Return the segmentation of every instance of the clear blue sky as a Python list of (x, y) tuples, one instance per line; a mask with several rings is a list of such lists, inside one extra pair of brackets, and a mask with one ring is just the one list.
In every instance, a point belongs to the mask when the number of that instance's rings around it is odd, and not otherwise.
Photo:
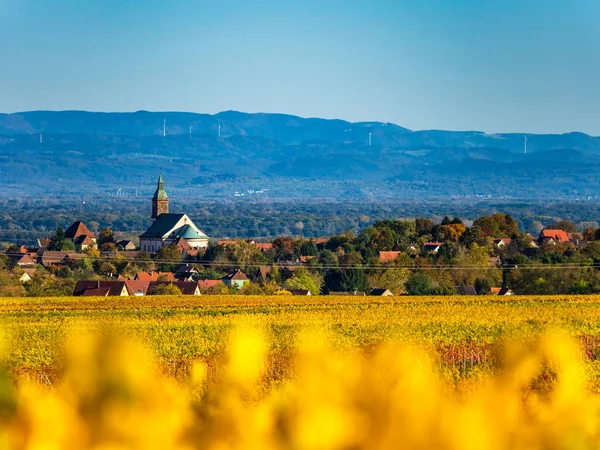
[(476, 129), (491, 132), (563, 132), (577, 130), (600, 136), (600, 0), (591, 0), (239, 0), (52, 0), (0, 0), (0, 112), (11, 112), (36, 109), (81, 109), (101, 111), (170, 110), (214, 113), (231, 109), (250, 112), (279, 112), (318, 117), (388, 121), (414, 129)]

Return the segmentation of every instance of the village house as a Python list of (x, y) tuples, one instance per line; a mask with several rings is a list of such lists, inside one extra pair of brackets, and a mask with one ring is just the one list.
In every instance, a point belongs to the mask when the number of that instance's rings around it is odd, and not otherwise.
[(23, 273), (19, 279), (20, 283), (24, 283), (28, 282), (32, 280), (37, 270), (36, 268), (23, 268)]
[(256, 281), (264, 283), (268, 281), (272, 268), (271, 266), (259, 266), (259, 267), (254, 277)]
[(190, 257), (196, 257), (198, 253), (198, 249), (193, 248), (182, 236), (175, 241), (175, 244), (181, 254), (181, 258), (184, 259)]
[(373, 288), (370, 293), (371, 296), (392, 296), (394, 295), (389, 289), (377, 288)]
[(96, 248), (96, 238), (94, 234), (80, 221), (75, 221), (65, 232), (65, 238), (69, 240), (74, 244), (76, 251), (84, 251), (89, 248)]
[(121, 241), (117, 242), (117, 247), (121, 248), (124, 251), (135, 251), (136, 249), (136, 245), (130, 240), (119, 240)]
[(74, 251), (43, 251), (39, 260), (42, 265), (46, 267), (66, 265), (70, 265), (82, 258), (82, 255)]
[(22, 253), (6, 252), (5, 254), (9, 259), (12, 266), (27, 267), (31, 267), (35, 266), (36, 262), (28, 253)]
[(98, 296), (102, 297), (113, 296), (127, 296), (132, 295), (129, 290), (125, 281), (92, 281), (82, 280), (77, 282), (73, 295), (76, 296)]
[(463, 295), (474, 296), (478, 295), (476, 290), (474, 286), (458, 286), (456, 287), (455, 288), (455, 294), (458, 295)]
[(561, 244), (569, 242), (569, 238), (567, 234), (564, 230), (545, 229), (540, 233), (539, 240), (541, 244), (549, 245), (553, 245), (559, 243)]
[(134, 280), (151, 282), (152, 281), (159, 281), (159, 279), (162, 281), (176, 281), (173, 273), (169, 272), (157, 272), (151, 271), (153, 272), (139, 272), (134, 276)]
[(169, 201), (165, 190), (161, 173), (158, 182), (158, 186), (152, 200), (152, 215), (153, 223), (147, 231), (140, 235), (140, 246), (141, 250), (152, 253), (156, 253), (163, 247), (176, 242), (180, 238), (184, 238), (189, 247), (195, 250), (208, 247), (209, 238), (200, 230), (186, 214), (181, 214), (169, 213)]
[(250, 283), (250, 281), (246, 274), (240, 271), (241, 270), (237, 270), (222, 278), (222, 282), (228, 287), (234, 287), (238, 289), (242, 289), (246, 284)]
[(273, 244), (271, 243), (254, 243), (259, 250), (263, 253), (264, 253), (272, 249), (273, 248)]
[(399, 251), (380, 251), (379, 254), (379, 260), (384, 263), (390, 262), (395, 260), (403, 253)]
[(444, 243), (438, 242), (428, 242), (424, 244), (423, 248), (425, 252), (431, 254), (436, 255), (443, 244)]
[(333, 296), (366, 296), (366, 293), (362, 291), (341, 292), (335, 292), (331, 291), (327, 294)]
[(204, 293), (210, 290), (214, 291), (215, 290), (221, 288), (225, 288), (225, 286), (222, 280), (199, 280), (197, 283), (201, 292)]
[(298, 289), (294, 289), (296, 290), (289, 290), (290, 293), (295, 296), (310, 296), (312, 295), (310, 291), (311, 290)]
[(125, 280), (125, 282), (131, 295), (138, 296), (143, 296), (147, 294), (151, 281), (137, 280)]
[(51, 241), (51, 239), (49, 238), (38, 238), (36, 241), (36, 249), (40, 250), (44, 250), (45, 249), (50, 245)]
[(193, 281), (194, 275), (198, 275), (200, 272), (196, 267), (189, 264), (183, 264), (178, 266), (173, 275), (176, 280), (181, 281)]
[(182, 295), (193, 295), (197, 296), (201, 295), (198, 283), (194, 282), (177, 281), (173, 282), (161, 281), (152, 281), (147, 290), (148, 295), (152, 295), (153, 291), (157, 286), (162, 285), (172, 285), (177, 287), (180, 291)]
[(506, 248), (512, 242), (512, 238), (495, 238), (493, 242), (494, 242), (494, 245), (497, 249), (502, 250)]

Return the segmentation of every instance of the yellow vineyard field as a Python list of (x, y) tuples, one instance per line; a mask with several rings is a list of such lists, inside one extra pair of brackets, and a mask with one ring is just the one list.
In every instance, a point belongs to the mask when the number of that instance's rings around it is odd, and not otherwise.
[(60, 368), (60, 356), (66, 337), (101, 329), (112, 328), (145, 344), (167, 374), (185, 376), (194, 362), (201, 360), (213, 367), (217, 359), (225, 353), (228, 332), (235, 326), (250, 323), (267, 331), (270, 367), (275, 378), (284, 376), (300, 330), (311, 326), (326, 330), (335, 349), (368, 349), (383, 342), (410, 342), (435, 353), (444, 367), (467, 369), (498, 357), (499, 344), (507, 338), (526, 340), (549, 330), (582, 340), (582, 352), (587, 352), (591, 360), (595, 359), (596, 337), (600, 337), (600, 296), (562, 297), (408, 297), (386, 298), (362, 297), (314, 297), (188, 296), (184, 297), (82, 298), (0, 298), (0, 325), (3, 331), (8, 369), (12, 375), (54, 379)]
[(591, 449), (600, 446), (600, 395), (594, 394), (597, 384), (595, 352), (600, 320), (600, 297), (521, 297), (510, 299), (449, 297), (380, 299), (341, 297), (308, 298), (207, 296), (172, 298), (73, 299), (0, 299), (4, 370), (0, 375), (0, 449), (118, 449), (386, 449), (390, 448), (449, 449)]

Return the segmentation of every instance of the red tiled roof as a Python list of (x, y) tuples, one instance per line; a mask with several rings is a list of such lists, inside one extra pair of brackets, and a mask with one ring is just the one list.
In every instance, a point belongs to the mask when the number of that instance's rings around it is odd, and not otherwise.
[(379, 253), (379, 257), (380, 261), (384, 262), (388, 262), (393, 261), (398, 258), (401, 254), (401, 252), (399, 251), (380, 251)]
[(245, 281), (249, 280), (247, 276), (242, 272), (240, 270), (236, 270), (236, 271), (229, 274), (224, 277), (223, 276), (223, 280), (238, 280)]
[(236, 244), (240, 240), (234, 240), (230, 239), (228, 240), (218, 240), (217, 243), (219, 245), (223, 245), (223, 246)]
[(95, 241), (93, 240), (93, 236), (89, 235), (80, 235), (75, 239), (75, 243), (78, 245), (86, 245), (90, 246), (95, 244)]
[(81, 280), (77, 282), (73, 295), (76, 296), (120, 296), (125, 286), (128, 294), (131, 294), (128, 289), (125, 281), (97, 281)]
[(132, 280), (125, 281), (129, 291), (133, 295), (146, 295), (149, 287), (151, 283), (150, 281)]
[(69, 239), (73, 239), (77, 238), (81, 236), (88, 236), (94, 238), (94, 234), (80, 221), (76, 221), (67, 229), (65, 233), (65, 237)]
[(159, 277), (162, 275), (167, 277), (165, 281), (175, 281), (174, 273), (168, 272), (154, 272), (154, 271), (149, 273), (145, 272), (138, 272), (135, 277), (135, 280), (144, 281), (158, 281)]
[(546, 239), (550, 238), (559, 241), (560, 243), (564, 243), (569, 241), (569, 238), (567, 234), (564, 230), (546, 229), (541, 231), (541, 236), (540, 234), (541, 239)]
[(261, 278), (262, 280), (266, 281), (267, 279), (268, 273), (269, 275), (273, 267), (267, 266), (259, 266), (259, 270), (257, 276)]
[(108, 287), (103, 287), (105, 288), (93, 288), (87, 289), (83, 291), (82, 296), (98, 296), (105, 297), (109, 295), (112, 288)]
[(273, 244), (271, 243), (255, 243), (253, 244), (263, 252), (267, 251), (273, 248)]
[(82, 256), (76, 252), (72, 251), (44, 251), (41, 256), (41, 263), (46, 266), (49, 266), (55, 264), (62, 264), (67, 263), (71, 261), (76, 261), (82, 258)]
[(209, 289), (215, 286), (220, 284), (224, 286), (223, 282), (220, 280), (200, 280), (197, 282), (200, 289)]
[(40, 246), (45, 248), (46, 247), (51, 243), (51, 239), (47, 238), (40, 238), (39, 240)]
[(28, 266), (26, 265), (32, 266), (36, 264), (36, 262), (29, 254), (25, 253), (11, 253), (4, 253), (10, 259), (12, 263), (21, 266)]

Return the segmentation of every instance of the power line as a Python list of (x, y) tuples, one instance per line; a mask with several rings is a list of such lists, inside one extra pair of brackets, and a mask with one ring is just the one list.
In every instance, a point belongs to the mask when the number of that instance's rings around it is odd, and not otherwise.
[[(199, 265), (213, 267), (250, 267), (257, 268), (261, 267), (294, 268), (300, 268), (332, 270), (338, 269), (361, 270), (474, 270), (519, 270), (570, 269), (581, 269), (586, 268), (600, 269), (600, 264), (585, 265), (577, 263), (564, 263), (553, 265), (517, 265), (492, 267), (470, 266), (437, 265), (423, 266), (410, 266), (404, 265), (396, 266), (374, 265), (318, 265), (312, 266), (305, 263), (292, 263), (290, 264), (278, 262), (274, 263), (256, 263), (252, 262), (247, 264), (238, 262), (208, 262), (193, 260), (172, 261), (166, 260), (141, 260), (125, 258), (109, 257), (100, 257), (92, 261), (143, 263), (174, 264), (180, 264)], [(51, 258), (45, 258), (45, 262), (65, 262), (65, 258)], [(67, 260), (75, 263), (87, 256), (82, 256), (82, 258)]]

